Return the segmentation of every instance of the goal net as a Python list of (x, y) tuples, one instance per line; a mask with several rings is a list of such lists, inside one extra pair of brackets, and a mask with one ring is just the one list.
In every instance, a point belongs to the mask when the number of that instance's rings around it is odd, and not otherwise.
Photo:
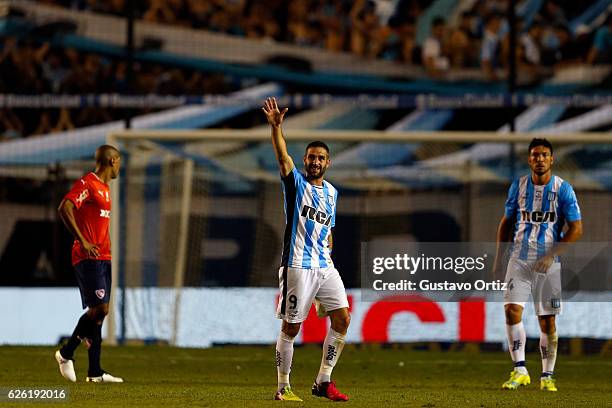
[[(114, 188), (112, 231), (115, 292), (120, 300), (119, 315), (112, 320), (120, 337), (175, 342), (182, 298), (191, 287), (275, 287), (285, 225), (281, 185), (268, 130), (204, 130), (200, 131), (133, 131), (110, 134), (107, 142), (120, 146), (124, 159), (118, 188)], [(535, 134), (518, 134), (443, 132), (428, 133), (286, 130), (289, 152), (300, 170), (306, 143), (320, 139), (330, 146), (332, 163), (325, 177), (340, 190), (334, 239), (334, 262), (340, 265), (346, 287), (359, 287), (359, 255), (361, 242), (377, 240), (404, 240), (430, 242), (493, 241), (511, 179), (528, 172), (526, 147)], [(601, 169), (593, 170), (585, 158), (596, 152), (609, 152), (612, 140), (610, 134), (587, 133), (581, 134), (544, 135), (555, 145), (555, 173), (572, 183), (579, 197), (583, 214), (598, 214), (598, 219), (584, 219), (587, 241), (610, 241), (611, 221), (608, 209), (612, 203), (609, 187), (612, 173)]]

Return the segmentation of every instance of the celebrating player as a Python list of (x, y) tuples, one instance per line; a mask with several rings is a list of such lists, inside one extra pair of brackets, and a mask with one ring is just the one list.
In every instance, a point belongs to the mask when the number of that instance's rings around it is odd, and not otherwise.
[(111, 207), (111, 200), (108, 182), (118, 176), (120, 165), (120, 152), (109, 144), (98, 147), (95, 154), (96, 168), (76, 182), (69, 193), (65, 196), (59, 207), (59, 213), (62, 220), (75, 239), (72, 250), (72, 262), (74, 266), (81, 296), (83, 308), (88, 307), (87, 312), (81, 316), (72, 335), (68, 341), (55, 355), (62, 376), (72, 382), (76, 382), (76, 376), (73, 364), (74, 351), (82, 341), (88, 348), (89, 366), (86, 382), (124, 382), (121, 378), (113, 376), (100, 368), (101, 330), (103, 321), (108, 312), (111, 287), (111, 254), (109, 230)]
[[(513, 244), (510, 258), (506, 272), (507, 289), (504, 295), (507, 339), (514, 367), (509, 380), (503, 383), (502, 388), (511, 390), (530, 383), (530, 378), (525, 365), (525, 351), (526, 335), (522, 319), (522, 311), (531, 292), (540, 327), (540, 348), (542, 360), (541, 390), (557, 391), (553, 376), (557, 350), (557, 339), (555, 316), (561, 312), (561, 268), (558, 258), (564, 247), (556, 243), (569, 243), (577, 241), (582, 235), (581, 214), (575, 193), (571, 185), (559, 177), (552, 175), (553, 147), (547, 139), (535, 139), (531, 141), (528, 150), (528, 162), (532, 173), (514, 181), (509, 190), (505, 211), (497, 231), (497, 251), (494, 268), (499, 270), (501, 259), (501, 242), (512, 240)], [(569, 227), (563, 234), (564, 223)]]
[(331, 229), (335, 226), (337, 191), (329, 182), (323, 180), (324, 173), (331, 164), (328, 145), (319, 141), (311, 142), (307, 147), (303, 159), (306, 176), (299, 172), (288, 153), (281, 126), (287, 108), (279, 110), (276, 98), (268, 98), (262, 108), (271, 127), (272, 133), (272, 143), (281, 174), (286, 217), (286, 225), (281, 266), (279, 272), (279, 286), (281, 293), (277, 309), (277, 317), (283, 320), (276, 347), (276, 359), (278, 379), (278, 389), (275, 395), (276, 400), (302, 401), (291, 389), (289, 378), (293, 355), (293, 343), (301, 325), (308, 315), (311, 304), (315, 301), (319, 315), (328, 315), (331, 320), (331, 327), (324, 341), (322, 359), (318, 375), (312, 387), (312, 394), (335, 401), (347, 401), (348, 397), (339, 391), (330, 377), (344, 346), (344, 340), (350, 321), (347, 298), (342, 280), (331, 259), (332, 239)]

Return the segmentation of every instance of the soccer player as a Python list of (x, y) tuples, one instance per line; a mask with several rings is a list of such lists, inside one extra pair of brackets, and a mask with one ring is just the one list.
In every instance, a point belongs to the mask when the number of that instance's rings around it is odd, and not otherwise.
[(350, 322), (349, 305), (342, 280), (331, 259), (332, 239), (331, 229), (335, 226), (337, 191), (330, 183), (324, 180), (324, 174), (331, 163), (328, 145), (319, 141), (312, 142), (307, 146), (303, 159), (306, 176), (298, 171), (288, 153), (281, 126), (287, 108), (279, 109), (275, 98), (268, 98), (262, 108), (271, 127), (272, 143), (279, 166), (283, 189), (286, 220), (281, 266), (279, 270), (279, 287), (281, 292), (277, 309), (277, 317), (283, 320), (276, 347), (276, 360), (278, 379), (278, 387), (275, 400), (303, 401), (292, 392), (289, 380), (294, 348), (294, 340), (299, 331), (302, 322), (307, 318), (311, 305), (315, 301), (319, 315), (329, 315), (332, 324), (323, 344), (323, 354), (318, 375), (311, 389), (313, 395), (336, 401), (347, 401), (348, 397), (339, 391), (331, 379), (331, 373), (338, 360), (344, 346), (346, 333)]
[[(512, 390), (531, 382), (525, 363), (525, 351), (526, 335), (522, 319), (522, 311), (531, 292), (540, 328), (540, 348), (542, 360), (541, 390), (557, 391), (553, 376), (557, 350), (557, 339), (555, 316), (561, 312), (561, 268), (558, 257), (566, 244), (577, 241), (583, 235), (580, 209), (572, 186), (561, 178), (552, 174), (553, 148), (549, 140), (534, 138), (528, 147), (528, 163), (532, 173), (514, 181), (511, 185), (505, 205), (505, 212), (497, 231), (497, 250), (494, 269), (499, 269), (501, 260), (501, 242), (513, 241), (512, 249), (506, 272), (507, 289), (504, 294), (507, 339), (514, 367), (509, 380), (503, 383), (502, 388)], [(564, 224), (567, 224), (567, 231), (563, 233)]]
[(72, 248), (72, 262), (74, 266), (81, 296), (83, 308), (88, 307), (87, 312), (81, 316), (68, 342), (54, 354), (62, 376), (72, 382), (77, 382), (73, 362), (74, 351), (82, 341), (88, 348), (89, 364), (87, 382), (105, 382), (112, 383), (123, 382), (123, 378), (115, 377), (101, 369), (100, 363), (102, 322), (107, 314), (111, 288), (111, 253), (109, 228), (111, 209), (111, 198), (108, 182), (118, 176), (120, 167), (120, 151), (109, 145), (101, 145), (95, 152), (96, 169), (77, 181), (61, 203), (58, 210), (62, 220), (75, 239)]

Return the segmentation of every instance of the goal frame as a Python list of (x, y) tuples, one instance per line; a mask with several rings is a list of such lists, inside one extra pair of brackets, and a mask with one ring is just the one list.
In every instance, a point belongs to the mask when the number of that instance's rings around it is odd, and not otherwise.
[[(350, 130), (323, 130), (289, 129), (284, 137), (288, 141), (304, 141), (321, 140), (331, 142), (419, 143), (507, 143), (512, 146), (511, 152), (515, 150), (515, 144), (527, 144), (535, 137), (548, 139), (553, 145), (582, 144), (612, 144), (612, 132), (588, 132), (556, 133), (524, 132), (506, 133), (491, 131), (447, 131), (425, 132)], [(121, 148), (122, 144), (129, 141), (190, 142), (202, 141), (245, 142), (264, 142), (270, 139), (270, 131), (264, 127), (250, 130), (238, 129), (170, 130), (150, 130), (136, 129), (110, 132), (106, 138), (106, 143)], [(179, 228), (180, 232), (176, 264), (175, 285), (177, 300), (180, 296), (185, 265), (186, 238), (188, 226), (187, 212), (189, 204), (190, 184), (189, 174), (193, 173), (193, 163), (186, 159), (181, 214)], [(114, 204), (111, 220), (111, 244), (113, 248), (120, 248), (120, 190), (117, 186), (119, 177), (111, 188), (111, 197)], [(117, 320), (112, 300), (106, 330), (106, 341), (110, 344), (117, 344), (116, 328)], [(112, 292), (116, 293), (118, 286), (120, 253), (117, 249), (112, 255)], [(176, 341), (177, 328), (174, 326), (172, 343)], [(177, 308), (175, 314), (179, 313)]]

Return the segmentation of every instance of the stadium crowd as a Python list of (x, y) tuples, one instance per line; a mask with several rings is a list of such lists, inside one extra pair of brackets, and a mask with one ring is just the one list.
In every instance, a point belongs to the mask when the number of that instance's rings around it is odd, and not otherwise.
[[(425, 65), (432, 74), (437, 75), (450, 67), (457, 68), (481, 67), (499, 54), (500, 64), (507, 63), (507, 23), (504, 16), (508, 7), (509, 0), (477, 0), (450, 22), (440, 17), (434, 18), (428, 41), (421, 45), (416, 43), (417, 20), (431, 4), (433, 0), (229, 0), (136, 0), (134, 5), (136, 17), (154, 23), (171, 24), (252, 38), (261, 38), (301, 45), (319, 47), (334, 51), (346, 51), (361, 56)], [(519, 59), (524, 64), (551, 66), (557, 63), (572, 61), (609, 62), (611, 29), (609, 21), (603, 24), (601, 33), (586, 28), (572, 31), (569, 23), (572, 18), (585, 11), (594, 1), (545, 0), (535, 15), (529, 17), (529, 25), (519, 19), (520, 46)], [(125, 14), (125, 0), (39, 0), (39, 2), (121, 16)], [(588, 55), (592, 43), (599, 51), (597, 55)], [(519, 8), (526, 0), (517, 1)]]
[[(365, 58), (378, 58), (409, 64), (422, 65), (432, 78), (444, 78), (451, 69), (481, 69), (483, 80), (503, 80), (509, 64), (509, 30), (505, 15), (508, 5), (508, 0), (477, 0), (468, 8), (448, 18), (436, 17), (431, 20), (430, 33), (421, 45), (417, 43), (418, 21), (433, 0), (295, 0), (136, 0), (134, 4), (136, 18), (151, 22), (177, 25), (250, 38), (271, 40), (352, 53)], [(49, 44), (11, 37), (0, 37), (0, 93), (67, 93), (76, 94), (126, 91), (126, 66), (124, 62), (92, 54), (82, 54), (70, 49), (53, 49)], [(554, 73), (555, 69), (569, 64), (608, 63), (612, 61), (612, 17), (602, 20), (597, 27), (571, 29), (569, 21), (584, 11), (593, 2), (574, 2), (562, 0), (545, 0), (535, 14), (526, 19), (517, 18), (518, 41), (517, 58), (519, 73), (530, 78), (528, 82), (536, 82)], [(95, 108), (86, 108), (73, 112), (63, 109), (51, 111), (4, 110), (0, 122), (0, 139), (47, 133), (104, 122), (120, 117), (121, 113)], [(136, 93), (180, 94), (223, 93), (227, 86), (222, 77), (171, 67), (136, 64)], [(125, 16), (125, 0), (37, 0), (42, 3), (82, 10)]]
[[(127, 66), (124, 61), (108, 58), (92, 53), (80, 53), (70, 48), (54, 48), (47, 42), (41, 43), (27, 39), (19, 40), (14, 37), (0, 37), (0, 94), (43, 94), (47, 93), (64, 94), (127, 93)], [(0, 139), (10, 139), (25, 136), (34, 136), (102, 123), (123, 118), (124, 112), (118, 109), (105, 109), (94, 107), (77, 109), (12, 109), (4, 108), (0, 117)], [(152, 64), (142, 64), (136, 63), (134, 67), (135, 88), (133, 92), (137, 94), (152, 94), (171, 95), (211, 93), (220, 94), (228, 92), (231, 85), (220, 75)], [(138, 109), (139, 114), (148, 113), (148, 109)]]

